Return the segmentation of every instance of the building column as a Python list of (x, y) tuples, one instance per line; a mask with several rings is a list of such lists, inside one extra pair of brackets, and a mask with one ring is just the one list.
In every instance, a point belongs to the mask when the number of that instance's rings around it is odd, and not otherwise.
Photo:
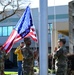
[(58, 47), (58, 31), (54, 29), (52, 29), (51, 36), (51, 53), (54, 53), (55, 47)]
[(55, 47), (58, 47), (58, 31), (56, 29), (55, 34)]

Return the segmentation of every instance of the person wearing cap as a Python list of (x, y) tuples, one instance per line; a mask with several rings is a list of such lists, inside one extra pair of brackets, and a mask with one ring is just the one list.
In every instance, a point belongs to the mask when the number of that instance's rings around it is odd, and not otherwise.
[(64, 38), (60, 38), (58, 41), (58, 49), (55, 49), (54, 53), (55, 51), (54, 57), (56, 61), (57, 59), (57, 65), (56, 63), (57, 67), (57, 70), (56, 75), (67, 75), (67, 55), (68, 51), (65, 46), (66, 40)]
[(24, 38), (24, 42), (26, 46), (24, 46), (26, 47), (22, 49), (22, 53), (24, 58), (23, 59), (22, 63), (23, 75), (34, 75), (33, 69), (34, 65), (33, 67), (34, 63), (33, 56), (33, 53), (30, 48), (31, 42), (30, 38)]
[(4, 60), (6, 57), (7, 56), (5, 50), (2, 50), (2, 45), (0, 45), (0, 75), (4, 75)]
[(22, 42), (21, 41), (20, 46), (18, 46), (14, 52), (14, 54), (18, 55), (17, 56), (17, 60), (18, 70), (18, 75), (23, 75), (22, 72), (22, 64), (23, 56), (21, 50), (24, 46), (24, 42)]

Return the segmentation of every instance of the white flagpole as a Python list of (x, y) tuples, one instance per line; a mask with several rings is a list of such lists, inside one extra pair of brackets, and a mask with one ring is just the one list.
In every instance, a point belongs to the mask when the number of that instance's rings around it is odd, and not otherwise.
[(48, 9), (47, 4), (47, 0), (39, 0), (39, 55), (40, 65), (39, 63), (40, 67), (39, 65), (40, 70), (40, 74), (38, 75), (48, 75), (48, 22), (47, 24), (48, 19), (47, 15), (48, 15), (47, 11)]

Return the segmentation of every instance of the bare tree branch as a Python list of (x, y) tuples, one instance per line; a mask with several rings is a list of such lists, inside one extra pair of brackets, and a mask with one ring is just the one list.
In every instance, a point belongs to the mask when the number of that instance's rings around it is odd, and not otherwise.
[(0, 18), (0, 22), (14, 15), (15, 13), (16, 15), (16, 11), (19, 9), (16, 9), (12, 14), (8, 15), (7, 15), (1, 19)]
[[(22, 10), (20, 8), (22, 4), (23, 6), (25, 3), (26, 2), (29, 0), (24, 0), (26, 1), (22, 0), (0, 0), (0, 4), (3, 8), (2, 9), (4, 10), (0, 11), (0, 22), (14, 15), (15, 15), (15, 14), (20, 16), (22, 12), (23, 11), (19, 11)], [(9, 5), (10, 6), (9, 9), (11, 7), (12, 10), (7, 11), (6, 9)], [(12, 13), (12, 11), (13, 11), (13, 12)], [(20, 10), (19, 10), (19, 9), (20, 9)]]
[(4, 6), (2, 13), (1, 11), (0, 14), (2, 14), (4, 12), (6, 7), (12, 3), (10, 1), (8, 4)]
[(9, 2), (6, 6), (5, 4), (3, 11), (4, 11), (7, 6), (11, 4), (11, 2)]

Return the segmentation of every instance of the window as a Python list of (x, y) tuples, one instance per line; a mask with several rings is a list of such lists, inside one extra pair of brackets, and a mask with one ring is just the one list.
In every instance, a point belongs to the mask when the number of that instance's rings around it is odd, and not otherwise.
[(0, 36), (9, 36), (10, 35), (12, 31), (14, 26), (1, 26), (0, 29)]
[(13, 29), (13, 26), (9, 26), (8, 29), (8, 37), (10, 35)]
[(0, 36), (2, 36), (2, 27), (0, 27)]
[(3, 36), (7, 36), (7, 27), (3, 27)]
[(48, 23), (48, 33), (51, 33), (52, 29), (52, 23)]

